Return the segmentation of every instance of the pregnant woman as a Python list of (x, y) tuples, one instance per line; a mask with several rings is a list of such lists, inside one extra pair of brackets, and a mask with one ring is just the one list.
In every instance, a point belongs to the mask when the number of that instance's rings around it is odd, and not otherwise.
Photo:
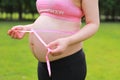
[[(39, 40), (34, 33), (31, 32), (29, 38), (30, 46), (32, 51), (34, 55), (38, 60), (38, 79), (41, 80), (85, 80), (86, 74), (86, 64), (84, 52), (82, 46), (83, 46), (82, 43), (84, 40), (88, 39), (96, 33), (98, 29), (99, 25), (99, 17), (98, 0), (37, 0), (36, 2), (36, 6), (38, 11), (40, 15), (36, 20), (34, 23), (26, 25), (19, 25), (15, 26), (8, 31), (8, 33), (11, 37), (15, 39), (19, 39), (23, 38), (26, 33), (25, 31), (27, 31), (29, 32), (34, 29), (34, 30), (42, 39), (47, 45), (48, 46), (43, 45)], [(49, 77), (49, 76), (46, 63), (46, 55), (49, 48), (50, 50), (50, 51), (48, 56), (50, 61), (51, 67), (51, 77)], [(83, 16), (85, 17), (86, 24), (85, 26), (81, 28), (81, 20)]]

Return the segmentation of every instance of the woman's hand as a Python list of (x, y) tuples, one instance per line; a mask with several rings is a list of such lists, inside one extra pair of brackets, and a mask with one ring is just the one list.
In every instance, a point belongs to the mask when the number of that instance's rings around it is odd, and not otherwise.
[(19, 31), (26, 30), (27, 27), (25, 27), (22, 25), (17, 25), (19, 26), (15, 26), (9, 30), (8, 31), (8, 35), (15, 39), (22, 39), (24, 37), (25, 33), (26, 32), (21, 32)]
[(69, 40), (66, 38), (61, 38), (59, 39), (58, 39), (48, 44), (48, 48), (50, 48), (51, 49), (50, 54), (53, 56), (57, 56), (63, 54), (61, 53), (65, 53), (64, 52), (67, 48), (69, 45)]

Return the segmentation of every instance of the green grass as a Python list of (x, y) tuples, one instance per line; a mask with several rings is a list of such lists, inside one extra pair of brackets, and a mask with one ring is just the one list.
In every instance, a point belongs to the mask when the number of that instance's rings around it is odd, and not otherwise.
[(11, 28), (12, 26), (20, 24), (26, 24), (31, 22), (0, 22), (0, 33), (1, 31), (0, 36), (0, 53), (1, 51), (0, 56), (0, 80), (37, 80), (36, 70), (37, 66), (37, 61), (33, 56), (30, 50), (28, 42), (28, 36), (27, 36), (22, 40), (15, 40), (11, 38), (7, 35), (7, 30)]
[[(119, 80), (120, 78), (119, 74), (120, 72), (120, 47), (119, 43), (120, 39), (120, 23), (101, 23), (99, 30), (96, 35), (89, 39), (84, 42), (84, 50), (86, 54), (87, 65), (88, 69), (87, 72), (87, 76), (86, 80)], [(20, 24), (27, 24), (32, 22), (0, 22), (0, 80), (37, 80), (37, 69), (36, 71), (37, 65), (37, 61), (33, 56), (30, 50), (28, 40), (28, 36), (25, 36), (25, 38), (21, 40), (15, 40), (11, 38), (7, 35), (7, 30), (11, 28), (12, 26)]]
[(87, 80), (119, 80), (120, 78), (119, 74), (120, 70), (120, 47), (119, 43), (120, 39), (120, 23), (102, 23), (98, 32), (95, 36), (90, 39), (86, 41), (85, 40), (84, 46), (86, 53), (87, 60), (88, 66), (88, 71)]

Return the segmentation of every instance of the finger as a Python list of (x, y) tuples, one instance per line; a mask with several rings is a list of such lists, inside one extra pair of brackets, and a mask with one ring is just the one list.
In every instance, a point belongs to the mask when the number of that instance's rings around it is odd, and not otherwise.
[(23, 30), (23, 27), (18, 27), (16, 28), (14, 29), (16, 30)]
[(57, 41), (55, 41), (50, 43), (46, 46), (51, 49), (55, 49), (58, 45)]
[(18, 32), (17, 34), (17, 38), (20, 39), (22, 39), (24, 35), (24, 33), (22, 33)]
[(12, 29), (8, 30), (8, 35), (11, 35), (9, 36), (13, 35), (13, 34), (15, 30), (14, 28), (10, 28)]
[(16, 39), (19, 39), (19, 35), (18, 37), (19, 33), (16, 31), (14, 35), (15, 40)]
[(8, 33), (7, 31), (8, 35), (11, 35), (11, 32), (13, 31), (9, 30), (8, 29)]
[(21, 33), (15, 30), (12, 34), (12, 38), (17, 39), (21, 39), (23, 37), (23, 33)]
[(14, 31), (11, 32), (11, 37), (14, 38), (17, 36), (15, 34), (17, 33)]
[(17, 30), (18, 31), (23, 30), (23, 27), (19, 26), (15, 26), (17, 27), (14, 27), (10, 30)]
[(51, 50), (50, 54), (54, 56), (57, 56), (62, 54), (62, 51), (60, 47), (58, 47), (56, 48)]

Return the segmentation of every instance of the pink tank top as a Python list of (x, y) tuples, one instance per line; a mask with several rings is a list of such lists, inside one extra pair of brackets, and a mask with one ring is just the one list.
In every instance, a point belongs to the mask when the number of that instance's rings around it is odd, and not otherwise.
[(41, 15), (45, 15), (60, 19), (72, 21), (79, 22), (81, 21), (81, 16), (82, 18), (83, 14), (82, 10), (73, 3), (72, 0), (37, 0), (36, 5), (37, 9), (40, 14)]

